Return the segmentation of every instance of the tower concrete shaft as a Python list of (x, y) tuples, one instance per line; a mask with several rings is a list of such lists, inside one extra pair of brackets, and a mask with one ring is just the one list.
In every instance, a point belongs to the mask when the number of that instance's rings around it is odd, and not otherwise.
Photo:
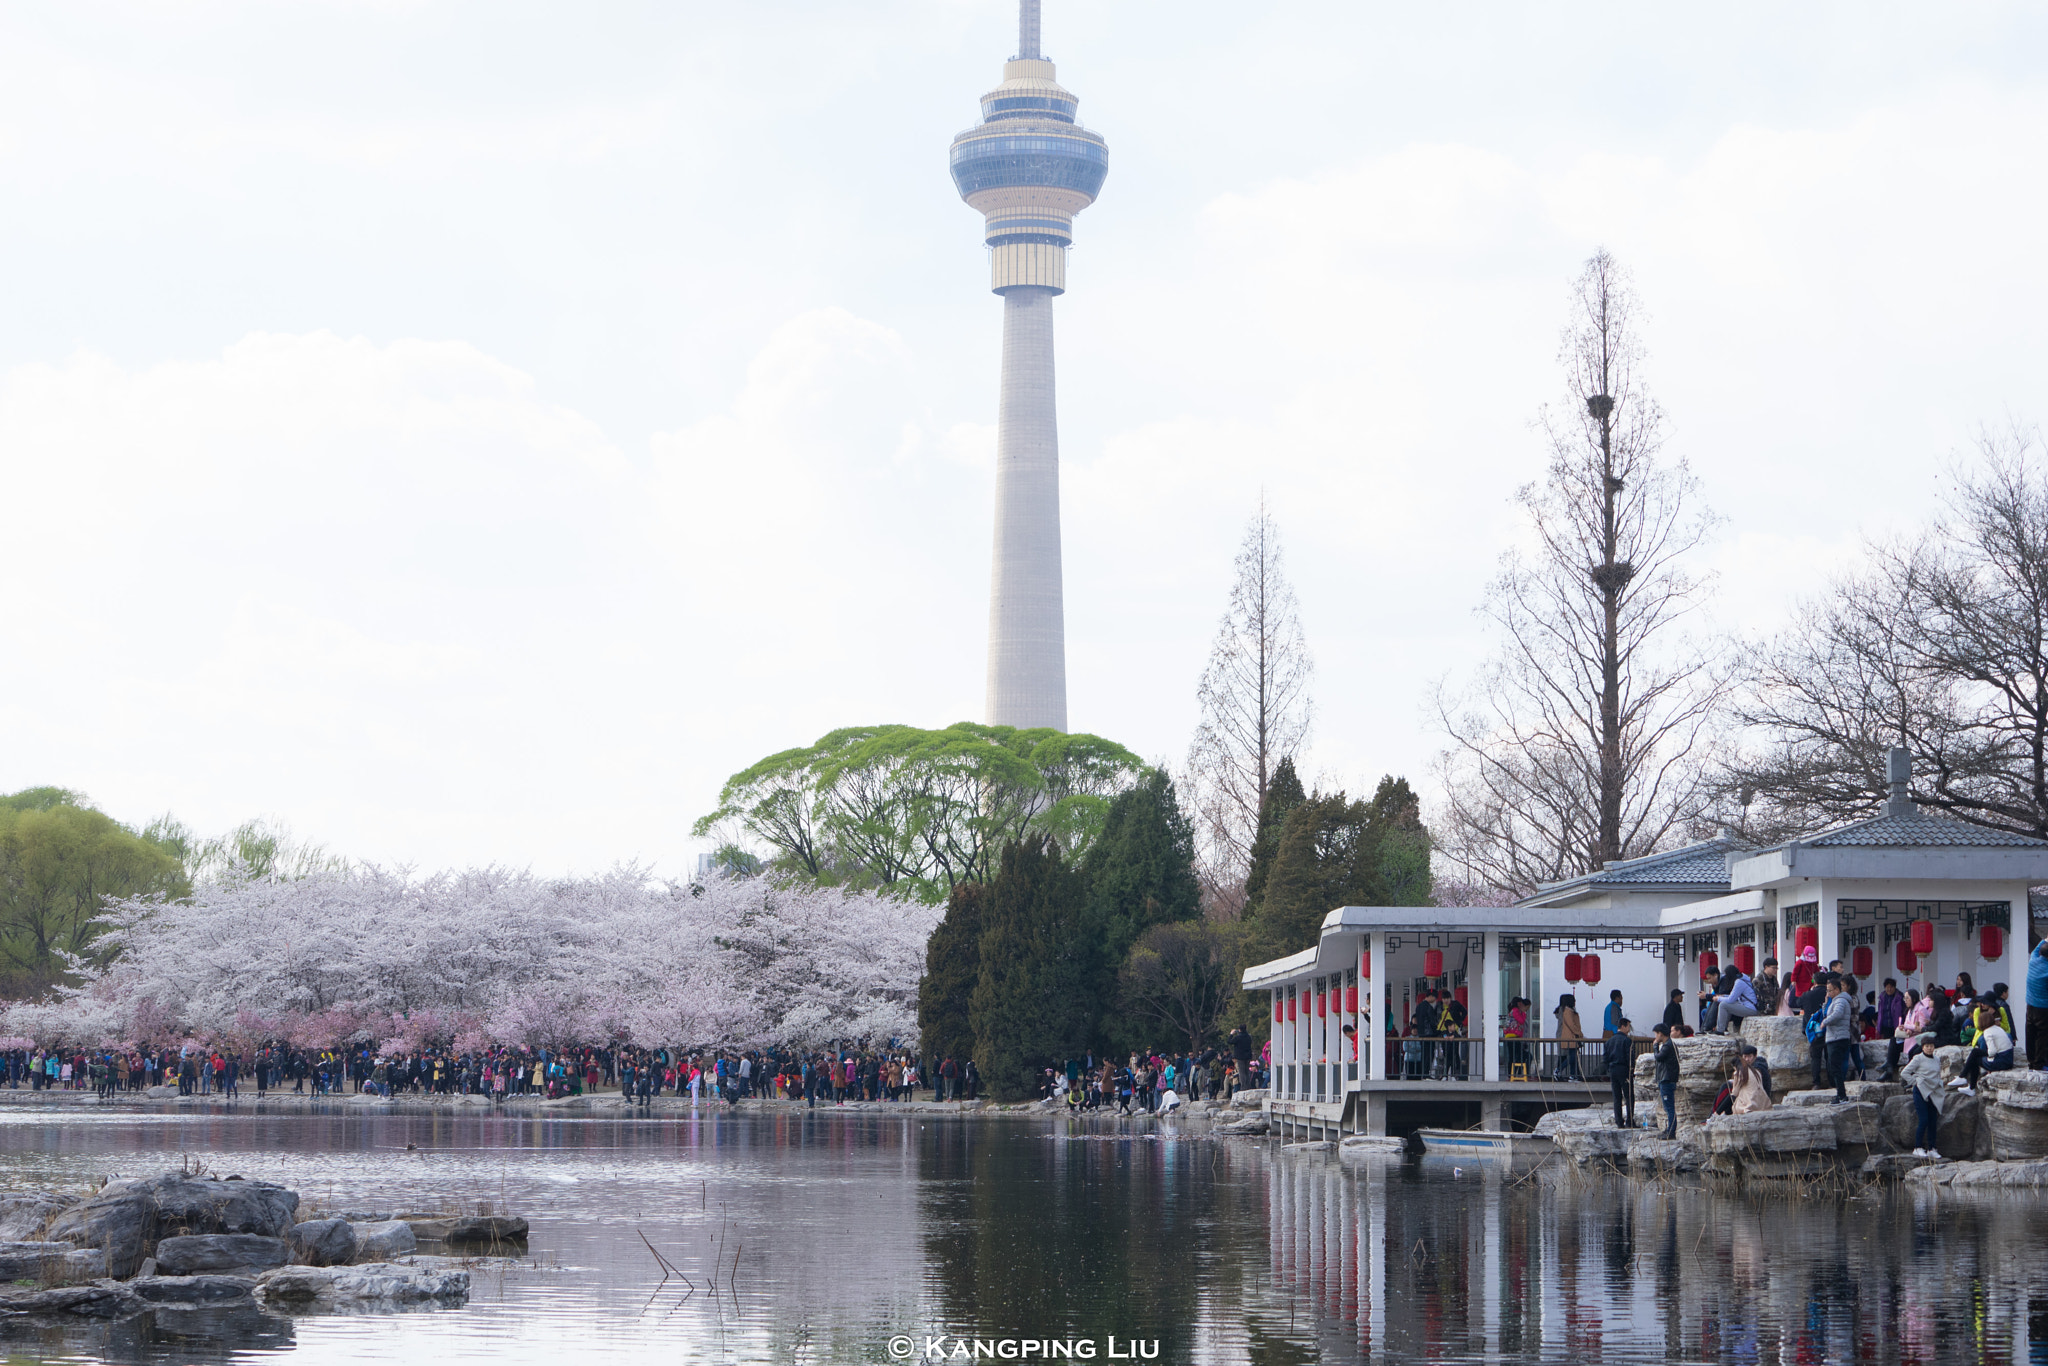
[(1063, 591), (1055, 386), (1053, 288), (1025, 286), (1005, 290), (1002, 365), (998, 421), (995, 516), (985, 714), (989, 724), (1066, 729)]
[(983, 122), (955, 137), (949, 160), (962, 199), (984, 215), (993, 291), (1004, 298), (1004, 336), (999, 414), (986, 711), (989, 724), (1066, 729), (1064, 630), (1052, 302), (1063, 291), (1074, 215), (1094, 202), (1107, 175), (1105, 139), (1075, 122), (1078, 100), (1057, 83), (1055, 66), (1040, 51), (1040, 0), (1019, 0), (1019, 54), (1005, 65), (1003, 83), (982, 97)]

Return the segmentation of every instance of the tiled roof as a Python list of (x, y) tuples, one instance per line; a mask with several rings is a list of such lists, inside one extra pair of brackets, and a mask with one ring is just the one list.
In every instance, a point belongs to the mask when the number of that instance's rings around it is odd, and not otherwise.
[(1726, 854), (1744, 847), (1726, 838), (1718, 838), (1683, 848), (1613, 863), (1593, 872), (1540, 887), (1535, 896), (1524, 899), (1523, 905), (1546, 899), (1565, 889), (1577, 887), (1628, 886), (1678, 886), (1725, 890), (1730, 886)]
[(1844, 825), (1804, 841), (1812, 847), (1917, 847), (1938, 846), (1969, 847), (2048, 847), (2048, 842), (2016, 832), (1994, 829), (1924, 812), (1900, 816), (1882, 815)]

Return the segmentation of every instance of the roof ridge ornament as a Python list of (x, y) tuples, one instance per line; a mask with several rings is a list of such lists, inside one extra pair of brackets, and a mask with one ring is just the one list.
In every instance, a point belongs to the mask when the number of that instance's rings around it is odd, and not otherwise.
[(1887, 764), (1889, 794), (1883, 815), (1891, 818), (1916, 816), (1921, 813), (1910, 797), (1911, 763), (1909, 751), (1900, 745), (1889, 749)]

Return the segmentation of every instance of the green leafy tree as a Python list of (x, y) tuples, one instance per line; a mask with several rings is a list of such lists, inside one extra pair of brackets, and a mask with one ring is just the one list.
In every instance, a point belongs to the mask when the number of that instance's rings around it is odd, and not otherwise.
[(775, 869), (821, 883), (865, 886), (910, 894), (930, 904), (943, 900), (954, 885), (990, 879), (999, 850), (1033, 832), (1048, 835), (1073, 854), (1083, 852), (1101, 831), (1112, 801), (1145, 767), (1129, 750), (1096, 736), (963, 723), (935, 731), (897, 725), (854, 727), (833, 731), (813, 745), (776, 754), (729, 778), (716, 809), (695, 825), (700, 838), (734, 826), (771, 850)]
[(95, 922), (108, 898), (186, 894), (191, 886), (178, 856), (86, 804), (81, 795), (56, 788), (36, 788), (0, 798), (0, 965), (6, 987), (15, 995), (39, 991), (65, 979), (72, 955), (90, 960), (99, 928)]
[(1208, 1042), (1219, 1041), (1224, 1015), (1240, 992), (1242, 925), (1195, 920), (1182, 923), (1154, 924), (1131, 947), (1120, 974), (1119, 997), (1126, 1013), (1198, 1051)]
[(1035, 833), (1004, 848), (984, 905), (978, 980), (970, 1003), (970, 1027), (975, 1043), (974, 1057), (985, 1081), (999, 1100), (1028, 1097), (1041, 1072), (1087, 1050), (1093, 1020), (1091, 946), (1087, 941), (1087, 885), (1080, 872), (1063, 859), (1056, 843)]
[(935, 1061), (951, 1057), (962, 1061), (974, 1055), (974, 1039), (970, 1022), (971, 1001), (980, 976), (980, 951), (983, 926), (983, 908), (989, 892), (986, 883), (959, 883), (951, 890), (946, 913), (927, 943), (925, 974), (919, 985), (918, 1022), (924, 1054)]

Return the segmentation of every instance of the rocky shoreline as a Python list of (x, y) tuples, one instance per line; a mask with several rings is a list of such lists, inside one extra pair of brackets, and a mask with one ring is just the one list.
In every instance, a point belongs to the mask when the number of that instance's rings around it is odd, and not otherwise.
[(181, 1171), (151, 1178), (109, 1181), (92, 1192), (0, 1192), (0, 1319), (77, 1318), (116, 1320), (152, 1313), (226, 1309), (281, 1315), (365, 1307), (379, 1309), (459, 1305), (467, 1300), (472, 1268), (513, 1265), (525, 1251), (526, 1220), (483, 1210), (369, 1213), (304, 1210), (297, 1192), (270, 1183)]
[[(1798, 1019), (1762, 1016), (1743, 1021), (1739, 1035), (1679, 1040), (1680, 1075), (1676, 1090), (1678, 1138), (1665, 1141), (1654, 1131), (1617, 1129), (1605, 1107), (1555, 1112), (1536, 1126), (1567, 1159), (1582, 1166), (1600, 1164), (1644, 1172), (1702, 1172), (1710, 1176), (1774, 1180), (1808, 1180), (1830, 1177), (1900, 1178), (1927, 1186), (2048, 1187), (2048, 1073), (2018, 1070), (1984, 1075), (1974, 1096), (1945, 1083), (1959, 1076), (1968, 1050), (1948, 1047), (1936, 1052), (1943, 1071), (1935, 1158), (1912, 1154), (1918, 1116), (1903, 1084), (1865, 1081), (1846, 1083), (1847, 1103), (1836, 1103), (1833, 1090), (1787, 1090), (1789, 1083), (1811, 1080), (1806, 1044)], [(1753, 1043), (1772, 1068), (1780, 1099), (1770, 1110), (1744, 1115), (1712, 1116), (1713, 1100), (1727, 1077), (1738, 1043)], [(1637, 1062), (1636, 1112), (1663, 1123), (1651, 1060)], [(1884, 1066), (1884, 1044), (1865, 1044), (1866, 1068), (1875, 1073)]]

